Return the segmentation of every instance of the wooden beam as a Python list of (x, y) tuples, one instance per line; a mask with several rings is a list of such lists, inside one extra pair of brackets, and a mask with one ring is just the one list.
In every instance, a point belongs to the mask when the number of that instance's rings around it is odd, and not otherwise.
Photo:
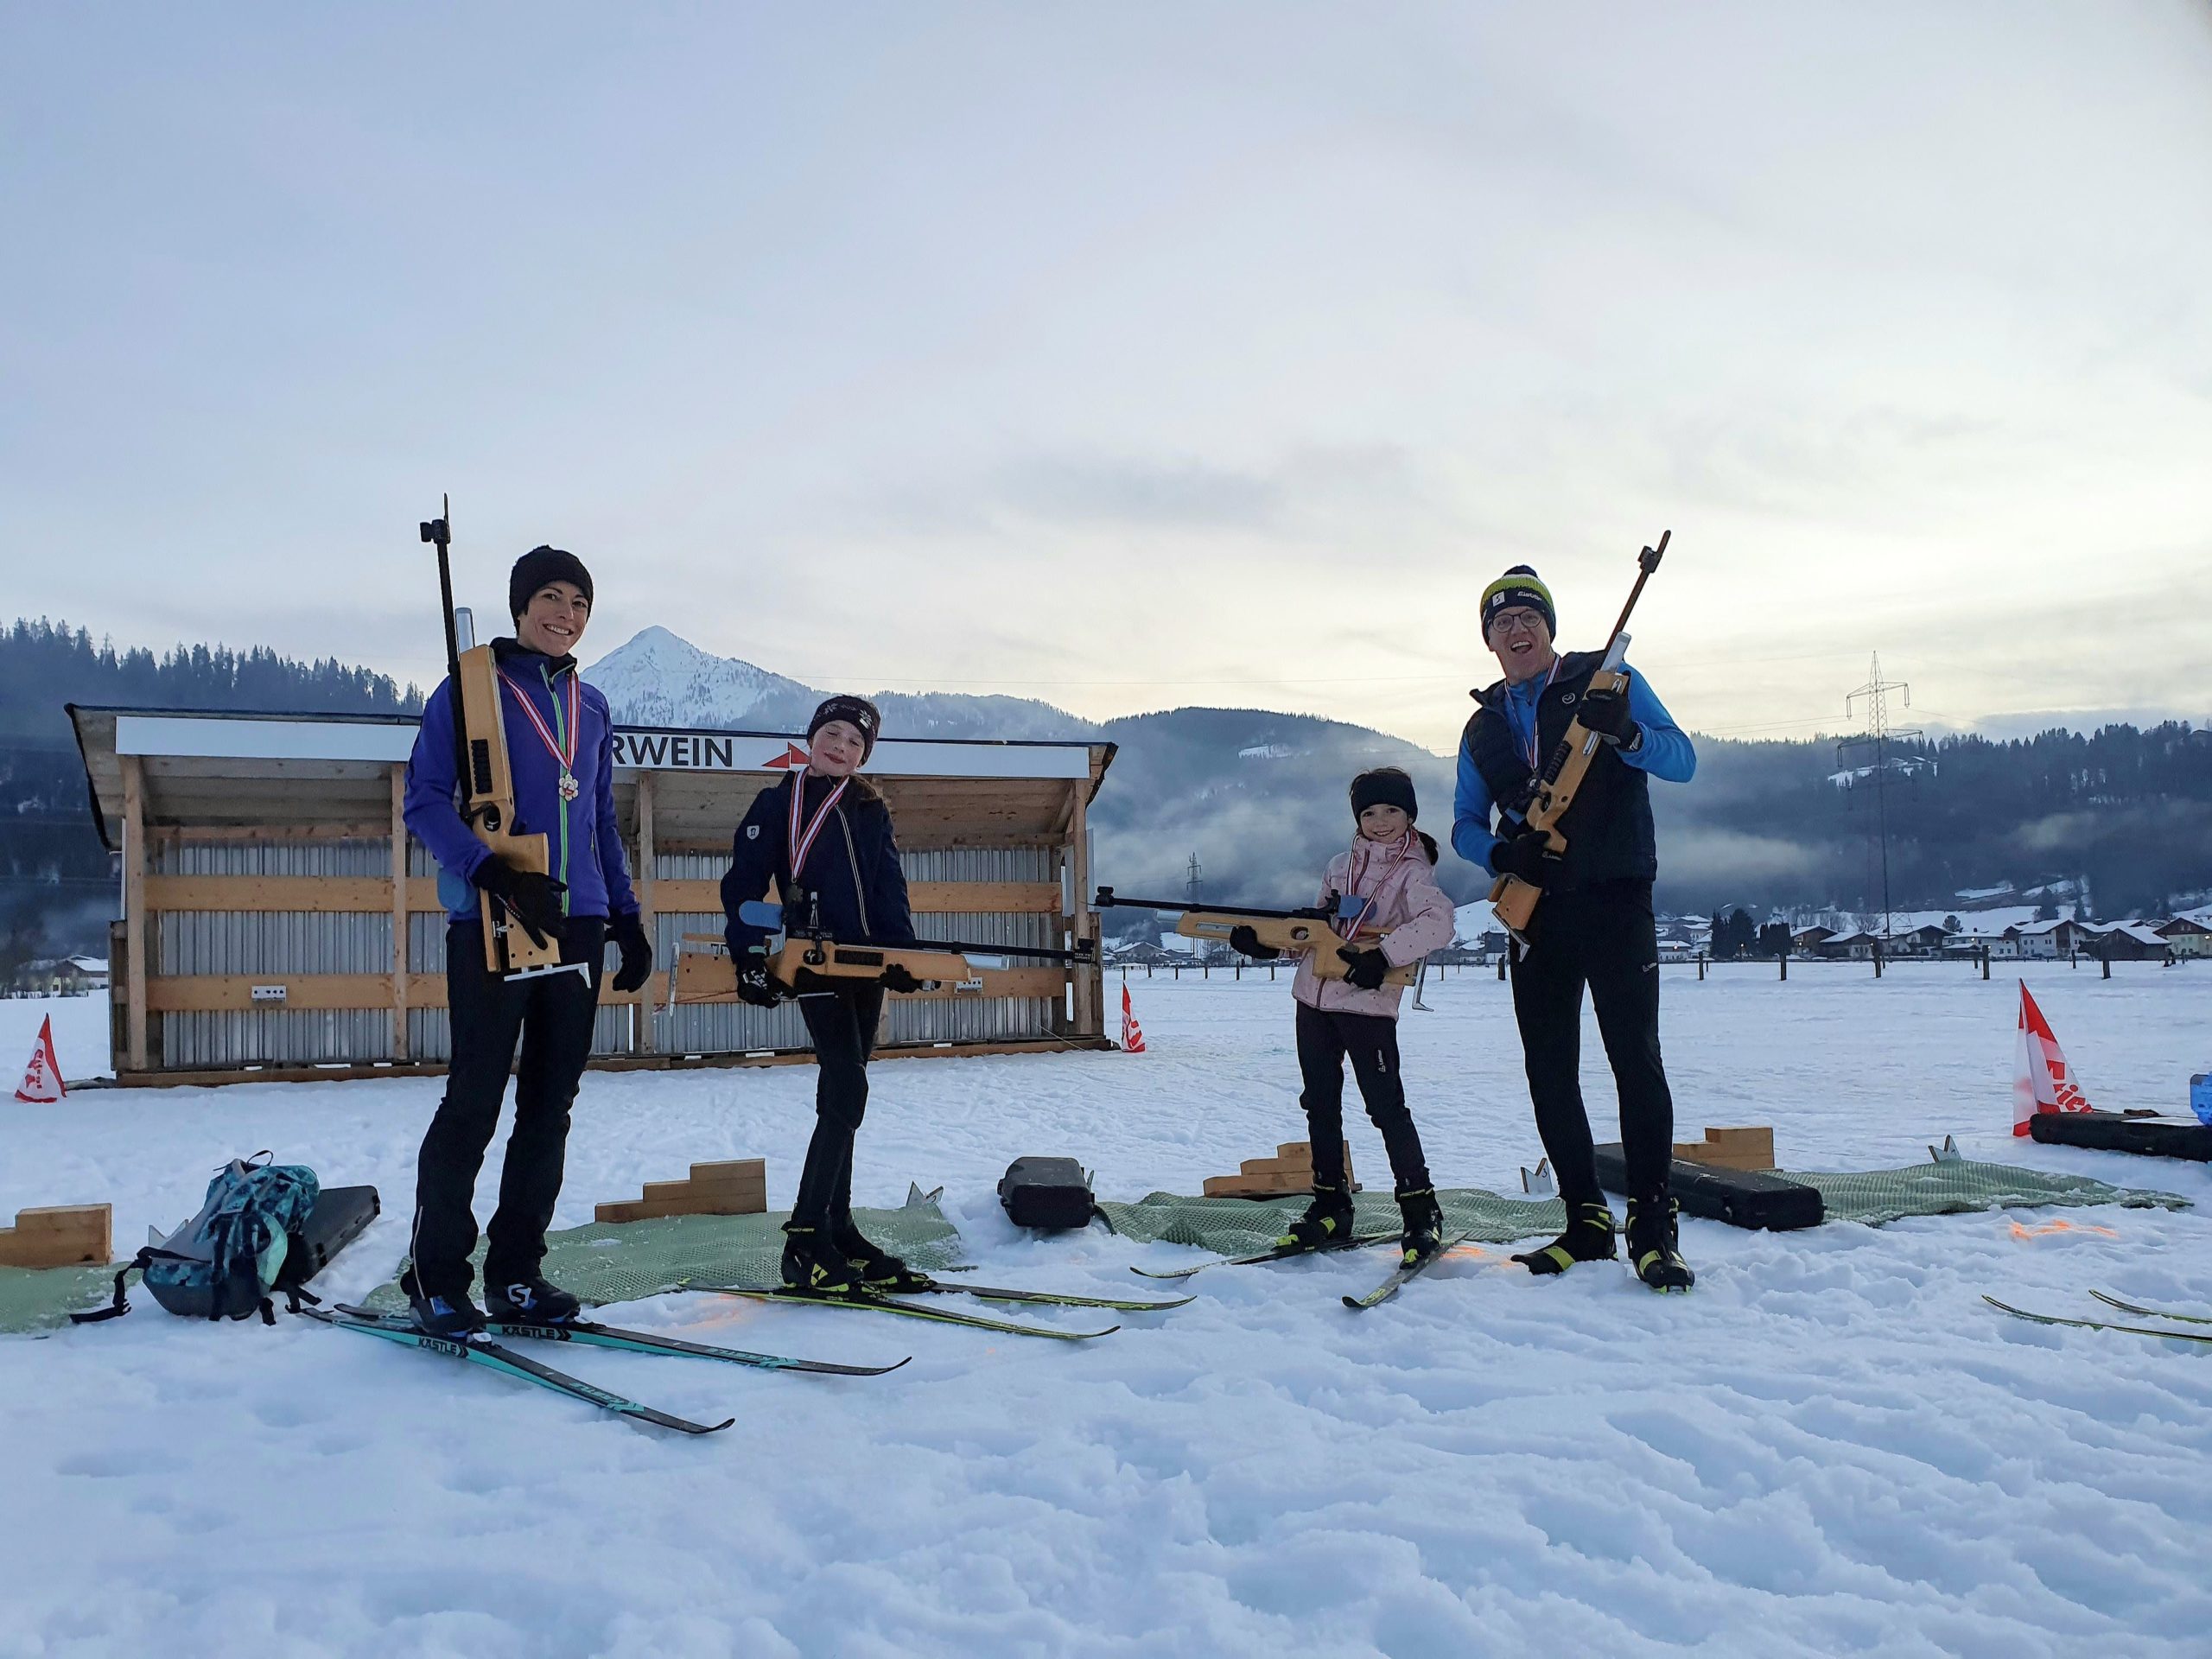
[[(387, 974), (299, 974), (153, 976), (148, 980), (147, 1005), (151, 1012), (240, 1012), (260, 1007), (326, 1010), (390, 1008), (393, 991)], [(447, 981), (442, 974), (409, 974), (404, 992), (410, 1008), (438, 1008), (447, 1007)], [(621, 993), (603, 983), (601, 1004), (633, 1004), (646, 999), (646, 990)], [(255, 998), (255, 988), (283, 988), (283, 996)]]
[[(156, 875), (146, 878), (146, 904), (153, 912), (291, 912), (321, 913), (380, 912), (394, 908), (395, 898), (389, 878), (326, 876), (219, 875)], [(410, 878), (405, 884), (404, 904), (410, 912), (426, 913), (443, 911), (434, 878)], [(389, 824), (379, 830), (380, 836), (392, 833)], [(404, 821), (400, 825), (404, 855)]]
[[(917, 914), (994, 913), (1057, 914), (1061, 907), (1061, 891), (1057, 884), (1046, 882), (919, 882), (908, 884), (910, 908)], [(717, 914), (722, 910), (719, 880), (672, 879), (656, 884), (655, 904), (663, 913)]]
[[(657, 910), (655, 810), (655, 784), (653, 773), (643, 771), (637, 777), (634, 791), (639, 857), (632, 884), (640, 906), (640, 921), (649, 942), (655, 938)], [(653, 1006), (651, 992), (658, 975), (647, 977), (645, 999), (634, 1015), (633, 1046), (639, 1053), (651, 1053), (654, 1051)]]
[(143, 1071), (149, 1067), (148, 1009), (146, 859), (143, 768), (137, 755), (120, 756), (124, 791), (124, 835), (123, 877), (126, 945), (126, 1062), (130, 1071)]
[[(1092, 910), (1087, 813), (1089, 790), (1082, 780), (1071, 785), (1071, 808), (1069, 823), (1069, 866), (1071, 873), (1072, 934), (1077, 949), (1085, 938), (1096, 941), (1096, 916)], [(1103, 966), (1095, 960), (1090, 963), (1071, 963), (1069, 971), (1072, 980), (1073, 1030), (1081, 1036), (1098, 1035), (1103, 1033)]]
[(409, 834), (404, 816), (406, 766), (394, 763), (390, 771), (391, 806), (390, 897), (392, 935), (391, 988), (392, 1007), (391, 1056), (402, 1062), (410, 1057), (408, 1023), (408, 969), (410, 924), (409, 887)]

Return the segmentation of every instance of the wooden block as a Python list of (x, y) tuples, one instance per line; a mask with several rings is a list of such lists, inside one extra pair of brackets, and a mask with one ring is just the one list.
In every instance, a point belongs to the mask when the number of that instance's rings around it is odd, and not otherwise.
[(638, 1201), (602, 1203), (596, 1205), (594, 1211), (594, 1222), (601, 1224), (617, 1224), (628, 1223), (645, 1218), (639, 1212), (642, 1206)]
[(1301, 1163), (1310, 1168), (1312, 1162), (1312, 1148), (1310, 1143), (1304, 1142), (1280, 1143), (1277, 1149), (1277, 1157), (1287, 1165)]
[(731, 1178), (704, 1179), (695, 1177), (689, 1184), (690, 1190), (696, 1193), (765, 1192), (766, 1185), (765, 1176), (757, 1174)]
[(764, 1214), (767, 1208), (765, 1192), (752, 1192), (725, 1190), (699, 1199), (691, 1213), (719, 1215)]
[(748, 1181), (765, 1183), (765, 1159), (709, 1162), (696, 1162), (690, 1165), (690, 1179), (695, 1183), (734, 1182), (741, 1184)]
[(16, 1228), (17, 1231), (72, 1231), (87, 1230), (106, 1230), (111, 1224), (111, 1206), (103, 1205), (45, 1206), (22, 1209), (16, 1213)]
[(1244, 1176), (1258, 1179), (1288, 1173), (1311, 1174), (1310, 1165), (1301, 1169), (1295, 1166), (1287, 1165), (1280, 1159), (1255, 1159), (1244, 1160), (1239, 1167)]
[(648, 1205), (674, 1201), (679, 1202), (689, 1199), (692, 1196), (691, 1183), (686, 1180), (649, 1182), (643, 1184), (641, 1200)]

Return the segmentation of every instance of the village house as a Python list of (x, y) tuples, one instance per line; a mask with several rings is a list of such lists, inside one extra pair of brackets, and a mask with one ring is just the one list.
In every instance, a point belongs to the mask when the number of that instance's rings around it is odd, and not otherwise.
[(2186, 917), (2174, 918), (2158, 926), (2155, 931), (2164, 939), (2173, 957), (2177, 959), (2212, 957), (2212, 928)]

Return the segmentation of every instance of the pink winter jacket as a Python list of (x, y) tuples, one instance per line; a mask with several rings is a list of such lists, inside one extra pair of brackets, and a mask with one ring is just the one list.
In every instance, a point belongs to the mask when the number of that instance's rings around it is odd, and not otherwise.
[[(1326, 904), (1331, 892), (1375, 900), (1361, 927), (1358, 948), (1370, 947), (1381, 933), (1381, 948), (1393, 967), (1404, 966), (1452, 943), (1456, 931), (1455, 908), (1436, 881), (1433, 868), (1416, 837), (1404, 855), (1393, 860), (1395, 845), (1362, 839), (1331, 861), (1319, 902)], [(1301, 958), (1294, 988), (1296, 999), (1320, 1010), (1397, 1017), (1403, 988), (1388, 985), (1370, 992), (1340, 980), (1323, 981), (1314, 973), (1309, 958)]]

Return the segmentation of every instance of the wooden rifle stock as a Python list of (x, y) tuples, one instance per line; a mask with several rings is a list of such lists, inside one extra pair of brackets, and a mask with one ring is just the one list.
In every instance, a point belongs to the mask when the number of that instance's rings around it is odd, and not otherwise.
[[(496, 664), (489, 644), (460, 651), (451, 590), (448, 517), (421, 524), (422, 538), (436, 547), (450, 683), (461, 817), (492, 855), (516, 869), (550, 874), (550, 847), (546, 835), (514, 833), (514, 795)], [(486, 968), (502, 977), (554, 972), (562, 967), (558, 940), (539, 944), (489, 892), (480, 894)], [(590, 964), (568, 964), (588, 974)], [(448, 498), (442, 499), (442, 513), (449, 512)]]
[[(1250, 927), (1259, 943), (1287, 956), (1308, 955), (1316, 977), (1334, 982), (1344, 979), (1350, 969), (1338, 950), (1374, 947), (1386, 936), (1364, 927), (1350, 941), (1336, 932), (1331, 911), (1323, 907), (1283, 911), (1227, 906), (1205, 907), (1154, 901), (1117, 899), (1110, 887), (1101, 887), (1094, 899), (1093, 908), (1135, 907), (1178, 914), (1176, 931), (1185, 937), (1228, 943), (1231, 933), (1239, 927)], [(1383, 979), (1384, 985), (1402, 987), (1415, 983), (1421, 964), (1417, 962), (1391, 968)]]
[[(1548, 758), (1525, 819), (1528, 828), (1543, 832), (1552, 854), (1563, 855), (1568, 843), (1559, 825), (1572, 805), (1603, 741), (1584, 724), (1579, 711)], [(1639, 575), (1607, 640), (1605, 656), (1585, 691), (1625, 693), (1630, 678), (1623, 665), (1629, 638), (1624, 630), (1648, 580), (1656, 570), (1670, 540), (1671, 530), (1663, 532), (1656, 547), (1645, 547), (1639, 555)], [(1496, 879), (1489, 898), (1498, 919), (1525, 947), (1525, 931), (1543, 893), (1540, 886), (1508, 874)]]

